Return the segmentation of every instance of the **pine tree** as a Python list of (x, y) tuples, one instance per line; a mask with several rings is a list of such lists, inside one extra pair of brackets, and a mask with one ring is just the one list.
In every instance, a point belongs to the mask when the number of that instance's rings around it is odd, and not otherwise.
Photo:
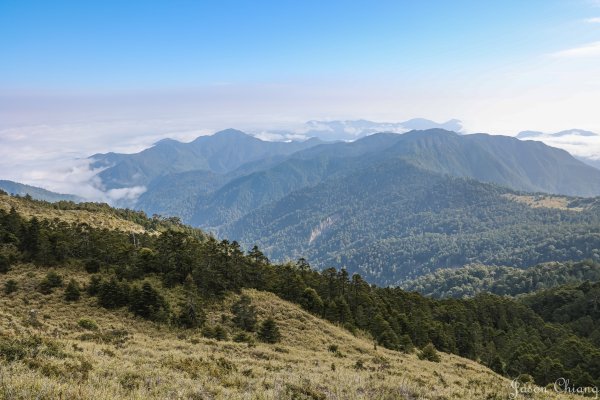
[(191, 329), (201, 327), (204, 323), (207, 317), (198, 303), (198, 302), (188, 297), (188, 300), (181, 304), (179, 313), (176, 318), (176, 323), (180, 326), (184, 328)]
[(97, 295), (102, 282), (101, 283), (101, 278), (97, 275), (93, 275), (90, 279), (90, 281), (86, 289), (88, 294), (88, 295), (93, 296)]
[(86, 272), (93, 274), (94, 273), (98, 273), (100, 270), (101, 264), (99, 260), (93, 258), (91, 259), (86, 260), (85, 264), (85, 268)]
[(181, 305), (179, 314), (178, 314), (176, 323), (180, 326), (190, 329), (199, 327), (203, 325), (206, 319), (206, 316), (200, 306), (196, 293), (196, 287), (192, 277), (189, 273), (184, 280), (184, 290), (186, 294), (186, 300)]
[(119, 283), (114, 275), (109, 282), (104, 281), (100, 284), (98, 290), (98, 300), (100, 305), (106, 308), (117, 308), (122, 307), (128, 304), (130, 296), (130, 286), (126, 283)]
[(4, 289), (4, 293), (7, 295), (17, 291), (18, 289), (18, 285), (16, 281), (12, 279), (5, 281)]
[(321, 298), (315, 289), (309, 287), (305, 289), (302, 295), (301, 300), (301, 305), (308, 311), (315, 314), (319, 314), (323, 311), (324, 304)]
[(214, 338), (219, 341), (223, 341), (228, 339), (228, 336), (226, 331), (223, 326), (219, 324), (220, 325), (215, 326), (214, 331)]
[(160, 314), (163, 311), (167, 312), (167, 303), (160, 293), (155, 289), (152, 286), (149, 282), (144, 282), (141, 288), (136, 287), (132, 289), (129, 298), (129, 308), (133, 313), (146, 319), (157, 320), (155, 319), (160, 319), (165, 316)]
[(79, 285), (74, 279), (71, 279), (68, 284), (65, 290), (64, 296), (66, 301), (77, 301), (81, 298), (81, 293)]
[(232, 307), (232, 311), (234, 315), (233, 320), (236, 326), (243, 330), (251, 332), (255, 330), (257, 320), (256, 319), (256, 309), (251, 303), (250, 297), (246, 295), (242, 295), (239, 301), (235, 303)]
[(252, 249), (248, 252), (248, 256), (249, 256), (251, 260), (258, 264), (267, 264), (269, 261), (267, 257), (259, 250), (258, 246), (254, 245)]
[(279, 328), (273, 318), (270, 317), (263, 321), (260, 327), (258, 334), (258, 338), (262, 341), (266, 343), (272, 343), (270, 344), (276, 343), (280, 340), (281, 336)]
[(40, 229), (41, 231), (39, 220), (35, 217), (30, 220), (29, 225), (24, 232), (24, 236), (22, 242), (23, 250), (28, 253), (30, 259), (34, 260), (37, 258), (40, 247)]
[(3, 254), (0, 254), (0, 273), (7, 273), (10, 269), (11, 266), (9, 261), (8, 257)]

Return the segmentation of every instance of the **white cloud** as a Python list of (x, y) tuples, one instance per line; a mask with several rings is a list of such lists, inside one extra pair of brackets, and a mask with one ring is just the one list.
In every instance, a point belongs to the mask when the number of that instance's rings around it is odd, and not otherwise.
[(592, 17), (594, 18), (590, 18), (586, 19), (586, 22), (591, 23), (600, 23), (600, 17)]
[(593, 159), (600, 159), (600, 136), (592, 136), (586, 137), (578, 135), (568, 135), (557, 137), (547, 135), (538, 137), (528, 138), (528, 140), (532, 140), (541, 141), (550, 146), (564, 149), (573, 155)]
[(305, 135), (292, 132), (284, 132), (280, 131), (272, 132), (264, 130), (249, 132), (253, 134), (253, 136), (261, 140), (266, 141), (303, 141), (309, 139)]
[(129, 201), (134, 202), (142, 194), (147, 190), (145, 186), (137, 186), (133, 187), (107, 190), (106, 195), (113, 201)]
[(581, 46), (560, 51), (553, 53), (552, 56), (558, 58), (568, 58), (591, 57), (595, 57), (600, 56), (600, 41), (598, 41)]
[(92, 170), (88, 158), (92, 154), (111, 151), (128, 153), (137, 152), (149, 147), (158, 140), (168, 137), (188, 141), (214, 131), (194, 128), (194, 124), (188, 121), (174, 121), (151, 120), (139, 121), (120, 120), (116, 121), (100, 121), (85, 123), (42, 124), (30, 126), (22, 126), (0, 129), (0, 179), (7, 179), (47, 189), (59, 193), (74, 194), (89, 200), (113, 203), (119, 200), (130, 200), (144, 192), (138, 187), (111, 192), (101, 191), (101, 184), (94, 176), (102, 170)]

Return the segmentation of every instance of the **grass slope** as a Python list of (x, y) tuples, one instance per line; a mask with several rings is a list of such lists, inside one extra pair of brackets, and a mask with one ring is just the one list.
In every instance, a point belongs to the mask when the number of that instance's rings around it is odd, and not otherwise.
[(63, 209), (53, 208), (51, 204), (44, 202), (28, 200), (27, 199), (0, 194), (0, 208), (8, 211), (13, 207), (20, 214), (27, 218), (33, 218), (53, 220), (58, 219), (67, 223), (86, 223), (93, 227), (102, 229), (103, 228), (128, 232), (140, 233), (145, 231), (145, 228), (139, 224), (125, 219), (112, 214), (99, 211), (91, 211), (80, 209)]
[(14, 195), (18, 195), (23, 196), (28, 195), (36, 199), (52, 202), (63, 201), (69, 201), (78, 202), (83, 200), (75, 195), (57, 193), (41, 188), (7, 180), (0, 180), (0, 190), (3, 190)]
[[(10, 295), (0, 294), (0, 342), (3, 350), (0, 355), (0, 399), (56, 398), (99, 399), (443, 399), (505, 399), (511, 393), (510, 382), (475, 362), (443, 353), (440, 364), (419, 360), (415, 354), (405, 354), (375, 347), (369, 339), (354, 336), (343, 329), (317, 318), (272, 294), (250, 290), (243, 292), (250, 296), (261, 320), (272, 316), (281, 328), (282, 340), (276, 345), (240, 343), (203, 338), (198, 331), (173, 329), (136, 318), (124, 311), (110, 312), (96, 305), (96, 300), (85, 295), (76, 303), (65, 303), (62, 288), (49, 295), (43, 295), (35, 289), (48, 270), (29, 265), (20, 265), (0, 278), (0, 288), (10, 279), (17, 281), (19, 289)], [(230, 319), (230, 306), (240, 295), (231, 296), (207, 309), (208, 321), (222, 323)], [(20, 343), (29, 350), (19, 361), (6, 361), (7, 343)], [(83, 286), (88, 280), (88, 274), (67, 267), (55, 269), (60, 275), (76, 278)], [(77, 323), (81, 318), (94, 320), (98, 327), (94, 330), (84, 329)], [(535, 398), (562, 398), (552, 392)], [(327, 350), (332, 343), (338, 346), (337, 354)]]

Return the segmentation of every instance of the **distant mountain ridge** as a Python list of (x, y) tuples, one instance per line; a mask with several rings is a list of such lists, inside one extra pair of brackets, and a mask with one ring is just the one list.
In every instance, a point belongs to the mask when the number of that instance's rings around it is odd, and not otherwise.
[[(381, 133), (367, 136), (353, 142), (324, 143), (306, 148), (289, 155), (281, 155), (245, 164), (233, 172), (222, 174), (202, 170), (170, 174), (149, 184), (147, 192), (141, 195), (138, 206), (153, 213), (176, 214), (192, 224), (205, 227), (217, 227), (228, 223), (258, 207), (281, 198), (295, 190), (316, 184), (335, 175), (362, 168), (380, 160), (402, 158), (427, 170), (459, 177), (467, 177), (504, 186), (516, 190), (586, 196), (600, 195), (600, 176), (599, 171), (577, 160), (564, 151), (547, 146), (540, 142), (530, 141), (524, 142), (514, 138), (482, 134), (462, 135), (439, 129), (438, 130), (414, 131), (405, 134)], [(181, 205), (179, 212), (173, 207), (175, 203)], [(189, 185), (196, 181), (199, 186)]]
[(106, 168), (97, 175), (106, 189), (119, 188), (148, 185), (153, 179), (172, 173), (185, 172), (195, 170), (203, 170), (218, 173), (227, 173), (246, 163), (259, 160), (266, 157), (277, 155), (286, 155), (321, 143), (320, 139), (312, 139), (302, 142), (269, 142), (261, 140), (234, 129), (227, 129), (210, 136), (201, 136), (189, 143), (184, 143), (169, 139), (159, 141), (152, 147), (135, 154), (118, 154), (114, 153), (96, 154), (90, 157), (92, 161), (91, 168)]
[(420, 118), (416, 118), (401, 122), (376, 122), (364, 119), (352, 120), (312, 120), (307, 122), (300, 128), (293, 130), (270, 130), (257, 132), (258, 136), (268, 137), (274, 140), (282, 140), (299, 136), (308, 138), (315, 137), (328, 141), (332, 141), (341, 140), (345, 141), (354, 140), (376, 133), (386, 132), (397, 133), (404, 133), (413, 130), (442, 129), (458, 132), (461, 132), (463, 128), (460, 120), (453, 119), (440, 123), (428, 119)]
[(520, 139), (534, 138), (545, 137), (555, 137), (553, 138), (568, 136), (572, 135), (577, 136), (589, 137), (600, 136), (599, 134), (590, 131), (579, 129), (571, 129), (553, 133), (546, 133), (538, 131), (523, 131), (519, 133), (516, 137)]
[(50, 202), (55, 202), (63, 200), (77, 202), (83, 201), (82, 199), (74, 195), (57, 193), (41, 188), (7, 180), (0, 180), (0, 189), (3, 190), (9, 194), (23, 196), (28, 195), (37, 200), (42, 200)]

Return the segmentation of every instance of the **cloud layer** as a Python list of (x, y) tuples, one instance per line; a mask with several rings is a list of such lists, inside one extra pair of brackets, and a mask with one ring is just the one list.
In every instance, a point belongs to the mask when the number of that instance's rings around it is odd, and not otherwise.
[(596, 57), (600, 56), (600, 41), (572, 48), (553, 53), (553, 56), (559, 58), (569, 58), (592, 57)]

